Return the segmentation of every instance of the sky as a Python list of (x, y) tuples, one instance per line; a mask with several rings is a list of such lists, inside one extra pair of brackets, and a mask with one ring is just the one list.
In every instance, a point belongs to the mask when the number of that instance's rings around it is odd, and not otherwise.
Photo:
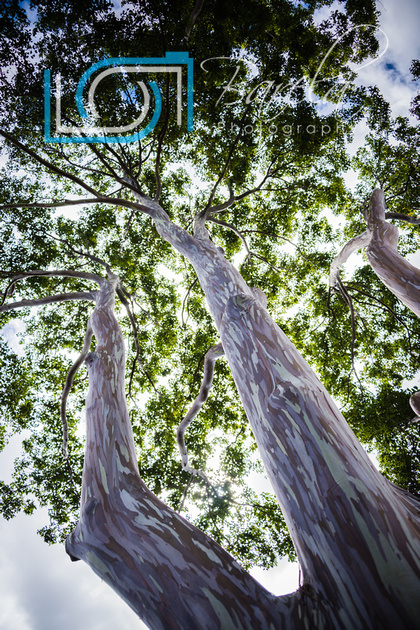
[[(10, 521), (0, 520), (0, 630), (139, 630), (145, 627), (123, 601), (82, 562), (72, 563), (61, 545), (47, 546), (35, 531), (47, 523), (46, 513), (38, 510), (33, 516), (21, 515)], [(359, 75), (359, 82), (378, 85), (390, 103), (394, 115), (407, 115), (410, 101), (416, 92), (408, 69), (413, 58), (420, 58), (420, 42), (418, 35), (420, 24), (420, 3), (416, 0), (383, 0), (376, 4), (381, 13), (380, 27), (388, 38), (388, 48), (381, 59), (362, 70)], [(254, 570), (253, 575), (275, 594), (291, 592), (298, 587), (298, 566), (282, 560), (278, 567), (270, 571)], [(14, 439), (0, 455), (0, 479), (8, 481), (13, 460), (18, 454), (20, 446), (19, 440)], [(361, 144), (365, 131), (360, 124), (355, 134), (354, 147)], [(16, 347), (16, 329), (9, 327), (6, 335), (11, 344)]]

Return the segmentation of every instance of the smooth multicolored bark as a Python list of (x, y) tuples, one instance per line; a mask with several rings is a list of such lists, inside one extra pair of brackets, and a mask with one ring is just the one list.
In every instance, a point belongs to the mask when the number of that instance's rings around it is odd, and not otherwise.
[(87, 406), (88, 428), (80, 523), (66, 544), (71, 557), (84, 559), (153, 629), (280, 628), (289, 630), (301, 628), (347, 629), (412, 629), (418, 627), (420, 571), (419, 503), (412, 496), (389, 483), (377, 472), (315, 374), (270, 317), (262, 291), (248, 287), (236, 269), (224, 258), (223, 251), (212, 243), (203, 222), (197, 221), (194, 237), (171, 223), (160, 205), (139, 196), (139, 209), (153, 217), (159, 234), (192, 262), (204, 291), (239, 392), (269, 476), (281, 506), (297, 550), (304, 577), (303, 587), (295, 594), (277, 598), (269, 594), (244, 571), (216, 543), (161, 503), (144, 485), (138, 475), (134, 442), (124, 399), (124, 342), (113, 312), (113, 293), (117, 280), (113, 277), (99, 293), (90, 324), (98, 341), (96, 351), (87, 357), (90, 385)]
[(244, 628), (276, 628), (279, 620), (286, 625), (293, 614), (298, 614), (298, 604), (305, 599), (286, 598), (281, 602), (269, 593), (233, 560), (220, 546), (165, 505), (151, 493), (140, 479), (134, 442), (125, 397), (125, 353), (123, 337), (114, 313), (114, 292), (118, 279), (111, 277), (97, 293), (95, 310), (89, 322), (97, 341), (96, 350), (86, 358), (90, 384), (86, 404), (87, 438), (83, 476), (80, 522), (67, 541), (66, 548), (72, 559), (82, 559), (126, 601), (150, 627), (155, 629)]
[(369, 208), (368, 228), (372, 234), (371, 239), (366, 251), (369, 262), (376, 274), (387, 287), (411, 310), (420, 318), (420, 270), (411, 264), (399, 254), (397, 249), (399, 234), (398, 228), (385, 220), (385, 202), (383, 190), (377, 189), (372, 193)]

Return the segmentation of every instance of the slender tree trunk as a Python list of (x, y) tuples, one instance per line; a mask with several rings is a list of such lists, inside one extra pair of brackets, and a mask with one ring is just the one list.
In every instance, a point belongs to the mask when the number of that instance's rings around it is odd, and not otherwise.
[(418, 504), (414, 498), (389, 483), (376, 471), (318, 378), (267, 313), (261, 291), (248, 287), (241, 276), (209, 239), (204, 225), (198, 224), (194, 237), (173, 225), (159, 205), (143, 200), (147, 213), (152, 215), (159, 233), (194, 265), (220, 335), (224, 349), (262, 457), (291, 532), (304, 573), (304, 585), (296, 594), (279, 598), (270, 595), (251, 578), (217, 544), (166, 507), (144, 486), (138, 475), (134, 445), (124, 397), (124, 364), (123, 339), (113, 313), (112, 281), (99, 295), (91, 325), (98, 342), (97, 350), (88, 357), (90, 388), (87, 403), (88, 430), (80, 523), (66, 545), (73, 558), (84, 558), (103, 579), (110, 583), (151, 628), (214, 629), (244, 628), (360, 630), (364, 629), (410, 629), (419, 628), (420, 543), (418, 527)]

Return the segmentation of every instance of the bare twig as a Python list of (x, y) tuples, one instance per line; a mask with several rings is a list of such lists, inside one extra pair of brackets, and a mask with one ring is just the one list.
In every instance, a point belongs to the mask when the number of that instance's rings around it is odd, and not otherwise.
[(179, 506), (177, 510), (175, 510), (179, 513), (181, 512), (184, 506), (188, 492), (195, 475), (191, 472), (190, 478), (184, 489), (183, 496)]
[(49, 161), (44, 159), (31, 149), (22, 143), (13, 136), (4, 130), (0, 128), (0, 135), (1, 135), (15, 146), (20, 149), (53, 172), (70, 180), (77, 184), (84, 189), (96, 196), (98, 195), (97, 191), (88, 185), (82, 180), (76, 176), (61, 169)]
[[(50, 161), (42, 157), (30, 148), (22, 143), (11, 134), (0, 128), (0, 134), (11, 143), (51, 171), (56, 174), (70, 180), (78, 185), (82, 188), (94, 195), (96, 200), (101, 202), (112, 203), (116, 205), (124, 205), (131, 204), (127, 207), (132, 207), (135, 205), (129, 202), (119, 204), (121, 200), (116, 201), (115, 199), (103, 195), (88, 185), (80, 178), (58, 167)], [(95, 146), (92, 144), (89, 145), (92, 150), (109, 170), (116, 181), (125, 187), (127, 187), (134, 192), (139, 191), (130, 178), (120, 177), (109, 165)], [(117, 152), (106, 143), (106, 149), (116, 156), (117, 162), (121, 167), (125, 166)]]
[(359, 378), (357, 371), (355, 367), (355, 351), (356, 329), (356, 316), (359, 314), (355, 312), (352, 299), (342, 282), (338, 274), (336, 285), (339, 291), (343, 297), (348, 306), (350, 310), (351, 318), (351, 329), (352, 333), (351, 348), (351, 364), (352, 370), (359, 384), (360, 389), (363, 395), (363, 386)]
[(199, 214), (201, 219), (205, 219), (209, 211), (218, 187), (225, 176), (231, 159), (241, 136), (249, 106), (248, 107), (243, 114), (241, 119), (238, 132), (235, 137), (233, 141), (226, 160), (222, 170), (216, 182), (213, 187), (207, 204), (203, 211)]
[(284, 236), (272, 233), (269, 233), (257, 230), (243, 230), (242, 233), (245, 234), (249, 234), (253, 233), (271, 237), (276, 239), (280, 239), (292, 245), (296, 249), (303, 259), (311, 263), (311, 261), (303, 252), (301, 248), (292, 241)]
[(379, 304), (395, 318), (406, 330), (410, 353), (414, 352), (413, 351), (411, 341), (410, 331), (408, 327), (402, 318), (398, 316), (396, 312), (384, 302), (380, 299), (373, 295), (361, 289), (353, 283), (347, 283), (347, 288), (350, 288), (367, 297)]
[(166, 90), (166, 107), (165, 105), (166, 113), (165, 118), (163, 126), (158, 135), (158, 143), (156, 152), (155, 165), (155, 169), (156, 191), (154, 201), (158, 202), (161, 195), (162, 189), (162, 183), (160, 173), (160, 165), (162, 154), (162, 148), (165, 137), (168, 129), (169, 117), (169, 83), (168, 81), (169, 77), (167, 77)]

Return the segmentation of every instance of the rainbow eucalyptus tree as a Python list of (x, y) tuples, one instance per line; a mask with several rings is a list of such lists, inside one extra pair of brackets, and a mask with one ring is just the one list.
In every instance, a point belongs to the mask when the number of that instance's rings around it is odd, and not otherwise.
[[(72, 272), (99, 285), (91, 295), (58, 295), (56, 299), (94, 299), (95, 309), (89, 320), (83, 353), (88, 369), (90, 385), (86, 402), (87, 434), (79, 524), (66, 541), (67, 551), (74, 560), (83, 559), (153, 628), (298, 628), (304, 626), (332, 628), (413, 628), (417, 625), (420, 545), (418, 526), (418, 500), (379, 475), (318, 378), (268, 314), (263, 292), (248, 286), (221, 250), (210, 240), (205, 221), (212, 208), (197, 214), (193, 235), (174, 224), (158, 203), (143, 195), (133, 179), (129, 185), (137, 200), (132, 207), (152, 217), (159, 235), (190, 261), (197, 273), (266, 469), (286, 519), (303, 570), (304, 584), (293, 596), (273, 597), (251, 577), (215, 542), (157, 499), (141, 481), (125, 395), (125, 354), (123, 337), (114, 313), (114, 299), (119, 280), (109, 269), (106, 277)], [(383, 209), (383, 192), (373, 192), (368, 224), (371, 228), (370, 259), (392, 290), (404, 283), (407, 264), (395, 252), (395, 238), (378, 246), (387, 230)], [(96, 349), (88, 354), (92, 333), (96, 339)], [(1, 307), (5, 309), (30, 305), (24, 302)], [(410, 275), (410, 285), (417, 292), (416, 277)], [(56, 270), (47, 275), (62, 275), (67, 272)], [(393, 264), (386, 266), (389, 256)]]
[[(363, 99), (349, 83), (344, 97), (337, 67), (348, 81), (354, 76), (346, 62), (359, 61), (377, 49), (372, 27), (376, 19), (373, 3), (351, 2), (319, 24), (314, 11), (326, 3), (244, 2), (240, 24), (230, 3), (127, 3), (118, 14), (107, 0), (65, 4), (61, 12), (43, 0), (35, 0), (31, 20), (13, 3), (8, 4), (2, 59), (14, 70), (1, 76), (5, 97), (0, 111), (8, 161), (1, 180), (3, 222), (2, 277), (7, 279), (1, 309), (5, 317), (33, 306), (50, 305), (44, 313), (27, 320), (27, 362), (19, 368), (7, 357), (8, 377), (22, 374), (25, 403), (13, 414), (16, 395), (4, 400), (8, 419), (34, 432), (25, 442), (26, 458), (18, 462), (14, 484), (0, 486), (3, 514), (9, 517), (20, 509), (33, 510), (30, 494), (49, 506), (58, 534), (45, 529), (46, 540), (67, 536), (66, 549), (73, 560), (83, 559), (153, 628), (312, 628), (351, 629), (415, 628), (418, 617), (419, 552), (418, 499), (381, 477), (316, 375), (277, 324), (280, 308), (299, 307), (312, 286), (318, 310), (329, 311), (323, 275), (332, 259), (316, 247), (333, 241), (332, 228), (319, 211), (348, 201), (339, 171), (348, 164), (343, 142)], [(62, 111), (69, 126), (78, 118), (73, 89), (88, 66), (103, 58), (162, 56), (169, 50), (187, 50), (195, 60), (195, 131), (184, 140), (171, 117), (175, 89), (168, 76), (161, 80), (162, 116), (153, 133), (138, 144), (45, 144), (40, 127), (43, 118), (41, 68), (63, 73)], [(248, 566), (267, 554), (295, 552), (302, 567), (303, 583), (296, 593), (278, 598), (265, 591), (231, 556)], [(97, 101), (103, 127), (129, 123), (138, 113), (139, 86), (121, 73)], [(238, 492), (251, 468), (246, 453), (254, 448), (248, 422), (294, 543), (288, 543), (280, 513), (270, 500), (260, 505), (248, 489)], [(393, 262), (386, 278), (400, 265), (393, 243), (381, 250), (382, 235), (393, 230), (373, 209), (368, 220), (369, 251)], [(211, 430), (218, 427), (231, 437), (222, 466), (227, 482), (216, 482), (204, 467), (211, 452)], [(192, 522), (179, 514), (194, 480), (202, 482), (210, 508)], [(81, 401), (66, 409), (66, 401), (84, 396), (83, 381), (74, 375), (84, 361), (88, 374), (85, 456), (76, 430)], [(312, 91), (335, 102), (345, 99), (337, 117), (319, 112), (302, 87), (316, 75)], [(342, 345), (331, 360), (316, 347), (307, 349), (317, 367), (339, 364), (339, 390), (348, 354)], [(53, 352), (59, 335), (64, 349), (81, 352), (65, 377), (70, 360)], [(277, 243), (298, 239), (297, 256), (283, 255)], [(60, 457), (60, 416), (56, 399), (65, 383), (60, 402), (65, 444)], [(284, 321), (287, 332), (296, 339), (305, 327)], [(254, 69), (250, 74), (237, 54), (246, 49)], [(216, 394), (205, 409), (214, 370)], [(48, 387), (31, 377), (31, 369), (48, 378)], [(243, 245), (246, 256), (239, 269), (233, 264)], [(162, 263), (175, 274), (175, 281), (159, 273)], [(201, 429), (188, 426), (201, 408)], [(144, 411), (139, 410), (139, 394), (149, 392)], [(204, 379), (196, 366), (204, 357)], [(76, 524), (69, 518), (81, 504)], [(277, 133), (262, 121), (276, 121)], [(126, 350), (132, 364), (126, 375)], [(186, 416), (185, 401), (195, 401)], [(58, 213), (70, 205), (72, 216)], [(182, 459), (174, 459), (178, 441)], [(373, 193), (374, 208), (382, 195)], [(124, 346), (131, 325), (132, 341)], [(348, 28), (338, 47), (335, 40)], [(127, 90), (119, 110), (118, 97)], [(82, 460), (81, 498), (78, 491)], [(180, 300), (177, 283), (185, 289)], [(346, 258), (348, 247), (335, 264)]]

